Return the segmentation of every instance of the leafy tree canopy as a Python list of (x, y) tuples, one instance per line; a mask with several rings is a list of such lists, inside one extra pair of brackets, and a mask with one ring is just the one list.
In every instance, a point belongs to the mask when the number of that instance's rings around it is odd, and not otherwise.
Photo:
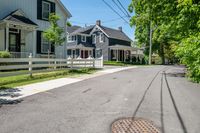
[(60, 17), (56, 15), (53, 12), (51, 15), (50, 13), (49, 20), (51, 26), (45, 31), (44, 32), (43, 37), (44, 35), (44, 39), (45, 38), (53, 44), (56, 45), (60, 45), (64, 42), (66, 38), (64, 33), (64, 29), (62, 28), (58, 25), (58, 21), (60, 20)]

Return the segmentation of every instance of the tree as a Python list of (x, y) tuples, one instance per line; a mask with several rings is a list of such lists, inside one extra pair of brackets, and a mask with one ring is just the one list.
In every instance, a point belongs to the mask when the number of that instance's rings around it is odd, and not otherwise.
[(45, 31), (44, 30), (44, 35), (43, 33), (44, 38), (45, 38), (54, 45), (60, 45), (64, 42), (66, 38), (64, 33), (64, 29), (60, 27), (59, 28), (58, 22), (60, 19), (60, 17), (56, 15), (54, 13), (50, 14), (49, 19), (49, 21), (51, 26)]
[(129, 7), (129, 11), (131, 12), (135, 11), (135, 16), (133, 16), (131, 20), (131, 25), (136, 25), (136, 37), (139, 41), (137, 42), (141, 44), (146, 44), (147, 50), (149, 49), (148, 45), (149, 40), (149, 32), (151, 27), (156, 27), (153, 33), (153, 51), (159, 54), (160, 57), (162, 57), (162, 61), (164, 64), (165, 56), (168, 60), (172, 60), (174, 55), (177, 55), (180, 61), (185, 64), (188, 68), (188, 76), (196, 82), (200, 82), (200, 55), (197, 53), (200, 53), (200, 47), (199, 42), (200, 38), (199, 30), (200, 32), (200, 14), (199, 16), (200, 8), (200, 0), (133, 0)]
[(73, 25), (69, 22), (68, 21), (66, 25), (69, 27), (71, 27)]
[(139, 41), (140, 45), (142, 44), (146, 44), (146, 47), (148, 51), (146, 53), (149, 51), (150, 31), (153, 30), (153, 44), (154, 44), (158, 45), (153, 47), (158, 49), (153, 49), (153, 53), (158, 53), (162, 58), (162, 62), (164, 65), (165, 61), (165, 49), (164, 51), (165, 45), (168, 45), (168, 39), (173, 35), (169, 34), (169, 33), (168, 29), (169, 31), (168, 25), (170, 21), (172, 15), (171, 12), (174, 12), (174, 14), (176, 14), (176, 10), (174, 11), (174, 8), (176, 8), (174, 0), (132, 0), (132, 2), (129, 7), (129, 11), (131, 12), (135, 11), (136, 15), (132, 17), (131, 21), (131, 25), (135, 25), (136, 27), (136, 37)]

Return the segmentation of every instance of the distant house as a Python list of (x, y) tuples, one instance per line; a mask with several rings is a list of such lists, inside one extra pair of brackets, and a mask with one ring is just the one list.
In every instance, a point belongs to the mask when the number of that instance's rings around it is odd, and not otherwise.
[(55, 47), (42, 36), (42, 32), (48, 28), (49, 28), (50, 24), (48, 20), (50, 13), (55, 13), (60, 16), (59, 26), (66, 30), (66, 25), (67, 19), (71, 17), (70, 13), (61, 2), (60, 0), (1, 0), (0, 3), (0, 51), (8, 51), (15, 57), (27, 57), (31, 52), (34, 57), (47, 57), (47, 54), (51, 53), (51, 56), (56, 56), (63, 57), (66, 51), (64, 50), (67, 42), (64, 42), (62, 46)]
[(68, 37), (67, 50), (67, 55), (74, 58), (80, 57), (83, 58), (93, 57), (98, 58), (102, 56), (103, 56), (104, 60), (119, 61), (130, 61), (131, 59), (131, 52), (135, 50), (135, 48), (131, 47), (131, 44), (132, 40), (123, 32), (122, 27), (119, 27), (119, 29), (114, 29), (106, 27), (102, 25), (100, 20), (98, 20), (97, 22), (96, 20), (96, 25), (92, 25), (87, 27), (72, 26), (67, 28)]

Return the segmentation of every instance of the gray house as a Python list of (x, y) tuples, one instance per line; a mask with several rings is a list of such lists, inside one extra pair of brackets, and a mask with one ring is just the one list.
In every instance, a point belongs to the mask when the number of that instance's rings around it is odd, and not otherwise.
[(87, 27), (72, 26), (67, 28), (68, 37), (67, 50), (67, 55), (74, 58), (80, 57), (83, 58), (93, 57), (98, 58), (102, 56), (103, 56), (104, 60), (121, 61), (130, 61), (131, 53), (133, 47), (131, 47), (131, 42), (132, 40), (122, 31), (122, 27), (119, 27), (119, 29), (114, 29), (106, 27), (102, 25), (100, 20), (96, 21), (96, 25), (92, 25)]

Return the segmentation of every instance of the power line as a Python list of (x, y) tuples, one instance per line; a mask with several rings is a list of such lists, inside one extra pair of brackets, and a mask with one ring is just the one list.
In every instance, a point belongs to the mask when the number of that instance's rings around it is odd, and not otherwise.
[[(110, 19), (111, 20), (102, 21), (102, 23), (107, 23), (117, 21), (123, 19), (121, 17), (120, 18)], [(128, 17), (126, 16), (121, 16), (124, 18)]]
[(121, 20), (122, 19), (127, 23), (129, 22), (123, 18), (114, 8), (113, 9), (111, 5), (110, 7), (110, 3), (109, 5), (105, 0), (102, 0), (109, 8), (119, 16), (120, 16)]
[(115, 0), (112, 0), (113, 2), (124, 15), (128, 17), (126, 13), (127, 12), (124, 12), (122, 8), (117, 4)]
[(129, 18), (130, 17), (132, 17), (130, 15), (125, 8), (120, 1), (121, 0), (117, 0), (120, 5), (124, 10), (127, 14)]
[[(94, 22), (84, 22), (72, 21), (68, 21), (72, 23), (86, 25), (84, 24), (91, 25), (96, 23)], [(120, 17), (121, 18), (115, 18), (108, 20), (103, 20), (102, 23), (108, 23), (116, 21), (123, 19)], [(126, 16), (121, 16), (124, 18), (128, 17)]]

